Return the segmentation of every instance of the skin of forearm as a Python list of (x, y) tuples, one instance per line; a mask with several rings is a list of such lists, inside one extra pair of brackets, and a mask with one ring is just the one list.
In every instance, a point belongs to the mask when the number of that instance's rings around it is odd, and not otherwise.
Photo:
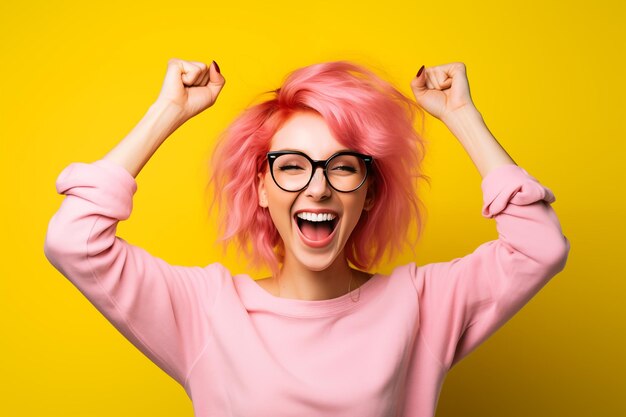
[(148, 161), (165, 140), (183, 123), (181, 120), (181, 108), (169, 102), (164, 102), (156, 101), (148, 110), (144, 116), (140, 121), (123, 140), (118, 143), (113, 149), (106, 154), (103, 158), (123, 167), (135, 178)]
[(497, 167), (503, 165), (510, 164), (517, 165), (514, 161), (508, 154), (491, 133), (487, 127), (479, 111), (474, 107), (470, 107), (461, 109), (453, 113), (444, 120), (442, 120), (452, 133), (459, 141), (466, 151), (477, 168), (483, 179), (492, 170)]

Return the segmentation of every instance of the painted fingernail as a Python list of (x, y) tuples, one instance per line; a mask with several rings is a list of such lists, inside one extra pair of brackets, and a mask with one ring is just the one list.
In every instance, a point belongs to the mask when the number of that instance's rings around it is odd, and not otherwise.
[(220, 69), (217, 63), (217, 61), (216, 63), (213, 59), (213, 62), (217, 71), (217, 72), (221, 74)]
[(417, 73), (416, 77), (419, 77), (424, 69), (424, 65), (422, 65)]

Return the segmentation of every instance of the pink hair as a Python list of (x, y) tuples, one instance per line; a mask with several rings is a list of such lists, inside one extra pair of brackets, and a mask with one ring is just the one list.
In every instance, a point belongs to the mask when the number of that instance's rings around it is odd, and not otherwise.
[(348, 261), (358, 268), (367, 270), (378, 264), (387, 251), (389, 260), (399, 252), (407, 241), (410, 222), (416, 221), (418, 233), (417, 239), (421, 238), (423, 222), (422, 202), (415, 191), (418, 178), (431, 179), (422, 173), (421, 166), (424, 157), (425, 139), (413, 127), (417, 115), (423, 126), (424, 112), (417, 104), (371, 71), (357, 64), (346, 61), (336, 61), (306, 66), (290, 73), (281, 87), (271, 92), (274, 97), (244, 110), (221, 135), (211, 162), (211, 178), (208, 186), (214, 185), (213, 202), (221, 206), (221, 239), (226, 245), (234, 240), (254, 266), (268, 265), (275, 274), (284, 258), (284, 245), (267, 209), (258, 205), (258, 173), (264, 173), (267, 168), (266, 154), (269, 150), (273, 136), (295, 112), (314, 111), (323, 117), (336, 139), (347, 148), (374, 156), (374, 162), (367, 194), (374, 196), (372, 207), (363, 213), (345, 247)]

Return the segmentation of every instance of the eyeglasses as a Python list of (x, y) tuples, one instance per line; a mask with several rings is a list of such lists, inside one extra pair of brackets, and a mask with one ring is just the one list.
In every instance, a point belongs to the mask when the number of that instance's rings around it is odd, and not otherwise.
[(270, 170), (273, 179), (277, 186), (287, 192), (298, 192), (307, 187), (311, 181), (317, 168), (322, 168), (328, 184), (337, 191), (345, 193), (355, 191), (363, 185), (371, 168), (373, 157), (355, 152), (343, 151), (336, 153), (326, 160), (312, 160), (308, 155), (298, 151), (273, 151), (267, 153)]

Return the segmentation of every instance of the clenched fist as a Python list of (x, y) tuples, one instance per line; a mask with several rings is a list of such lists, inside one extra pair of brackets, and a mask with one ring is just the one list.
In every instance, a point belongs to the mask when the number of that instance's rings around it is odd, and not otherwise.
[(470, 92), (469, 84), (466, 73), (466, 68), (464, 64), (460, 62), (446, 64), (432, 67), (425, 67), (411, 82), (411, 87), (416, 99), (417, 103), (431, 115), (443, 121), (454, 112), (464, 108), (474, 107)]
[(225, 83), (225, 79), (218, 70), (218, 65), (213, 61), (208, 67), (204, 62), (187, 61), (173, 58), (168, 61), (167, 72), (157, 101), (173, 103), (180, 108), (182, 123), (213, 105)]

